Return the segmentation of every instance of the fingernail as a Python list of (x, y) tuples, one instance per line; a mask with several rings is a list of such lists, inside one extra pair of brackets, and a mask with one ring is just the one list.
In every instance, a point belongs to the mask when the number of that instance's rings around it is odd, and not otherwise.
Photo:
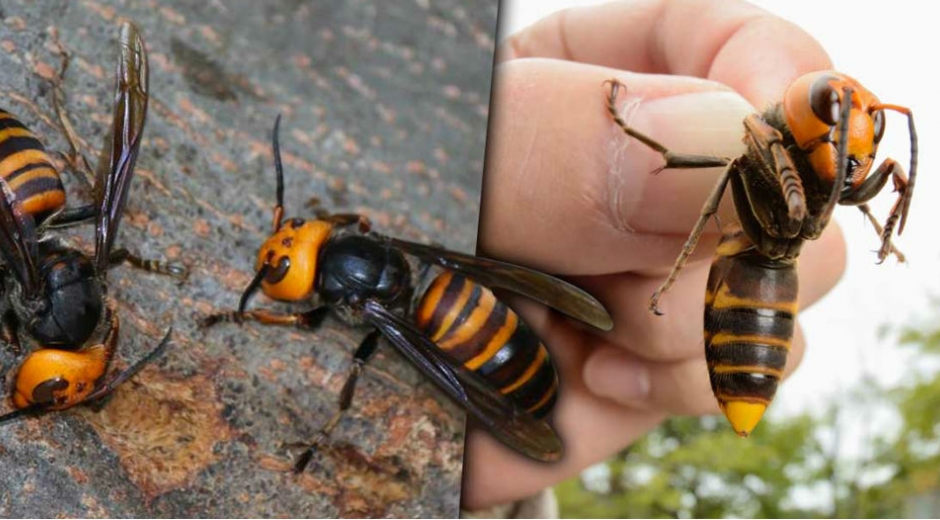
[(611, 348), (595, 352), (586, 362), (583, 371), (585, 383), (588, 389), (597, 396), (607, 398), (621, 404), (638, 404), (646, 401), (649, 397), (651, 389), (650, 373), (647, 366), (621, 351)]
[[(646, 99), (624, 95), (618, 106), (621, 117), (628, 125), (658, 141), (674, 152), (728, 156), (737, 156), (743, 152), (744, 118), (756, 111), (746, 100), (736, 93), (728, 91), (707, 91), (703, 92), (686, 93)], [(622, 147), (636, 146), (648, 150), (641, 142), (621, 143)], [(654, 158), (659, 154), (650, 150)]]
[(671, 146), (677, 150), (681, 147), (694, 153), (713, 153), (721, 155), (737, 155), (744, 151), (744, 146), (741, 142), (744, 130), (743, 119), (756, 111), (746, 100), (735, 92), (725, 91), (710, 91), (677, 95), (646, 100), (640, 104), (637, 116), (638, 122), (648, 124), (652, 131), (658, 131), (669, 138)]

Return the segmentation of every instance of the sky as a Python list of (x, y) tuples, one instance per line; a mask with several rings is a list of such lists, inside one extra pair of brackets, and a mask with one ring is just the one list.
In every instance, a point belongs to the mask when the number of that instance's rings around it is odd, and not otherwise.
[[(830, 0), (825, 2), (800, 0), (776, 1), (765, 0), (752, 2), (802, 27), (824, 46), (837, 69), (858, 79), (882, 101), (912, 108), (920, 144), (917, 184), (905, 233), (894, 242), (908, 257), (908, 264), (898, 264), (893, 258), (876, 266), (877, 237), (856, 208), (837, 207), (835, 219), (841, 224), (848, 244), (848, 268), (843, 278), (833, 291), (799, 316), (808, 344), (806, 356), (797, 372), (783, 384), (769, 413), (782, 416), (808, 410), (820, 410), (824, 401), (838, 398), (864, 376), (873, 376), (885, 385), (902, 381), (919, 362), (891, 347), (897, 342), (890, 336), (880, 340), (879, 331), (886, 327), (897, 327), (928, 318), (930, 297), (940, 299), (940, 179), (934, 143), (940, 142), (940, 63), (932, 54), (940, 49), (940, 31), (926, 3), (876, 3), (872, 1)], [(500, 8), (500, 41), (559, 8), (604, 2), (563, 0), (503, 0)], [(905, 117), (889, 113), (885, 137), (879, 147), (877, 162), (891, 156), (907, 169), (910, 148)], [(895, 198), (887, 189), (870, 205), (882, 221)], [(890, 417), (874, 420), (890, 422)]]

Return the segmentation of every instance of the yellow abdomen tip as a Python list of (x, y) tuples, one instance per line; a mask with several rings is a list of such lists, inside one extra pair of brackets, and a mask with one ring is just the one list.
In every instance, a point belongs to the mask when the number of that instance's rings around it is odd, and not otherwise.
[(724, 404), (722, 408), (733, 428), (738, 435), (744, 437), (748, 436), (761, 419), (767, 407), (767, 404), (744, 401), (729, 401)]

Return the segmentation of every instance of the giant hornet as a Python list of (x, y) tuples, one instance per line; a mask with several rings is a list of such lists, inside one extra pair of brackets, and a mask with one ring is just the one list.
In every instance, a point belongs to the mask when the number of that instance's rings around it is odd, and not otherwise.
[[(113, 121), (96, 175), (94, 204), (66, 209), (65, 192), (58, 172), (40, 141), (10, 113), (0, 110), (0, 247), (2, 254), (0, 312), (4, 341), (19, 351), (19, 331), (41, 345), (22, 362), (14, 379), (12, 403), (16, 410), (0, 417), (0, 423), (52, 410), (61, 410), (81, 403), (100, 401), (166, 349), (172, 328), (158, 346), (136, 363), (121, 372), (105, 377), (118, 343), (119, 323), (115, 301), (106, 295), (108, 269), (125, 261), (143, 269), (183, 277), (186, 272), (182, 266), (142, 259), (124, 249), (113, 248), (133, 174), (146, 117), (148, 97), (148, 63), (144, 45), (136, 26), (125, 22), (120, 32)], [(95, 255), (91, 259), (60, 237), (48, 233), (49, 229), (82, 223), (95, 219)], [(106, 329), (102, 343), (85, 346), (101, 322)], [(71, 142), (70, 125), (62, 118), (62, 126)]]
[[(358, 376), (376, 350), (381, 335), (503, 443), (532, 458), (545, 461), (558, 460), (563, 450), (558, 436), (544, 418), (549, 413), (557, 397), (558, 376), (547, 349), (517, 314), (495, 296), (490, 288), (504, 289), (530, 298), (600, 329), (611, 330), (612, 320), (602, 305), (587, 293), (553, 276), (511, 264), (384, 236), (372, 231), (369, 221), (359, 214), (331, 214), (320, 209), (315, 220), (284, 219), (283, 173), (278, 140), (279, 116), (272, 137), (277, 185), (272, 234), (258, 252), (255, 275), (240, 298), (238, 310), (209, 315), (204, 325), (251, 320), (264, 324), (293, 326), (308, 330), (316, 329), (331, 311), (349, 325), (365, 325), (372, 328), (355, 351), (350, 371), (340, 395), (338, 411), (325, 423), (312, 442), (300, 444), (304, 451), (294, 460), (293, 471), (302, 472), (351, 404)], [(259, 289), (274, 300), (300, 302), (317, 295), (320, 305), (308, 311), (283, 315), (265, 310), (245, 311), (250, 298)], [(424, 275), (433, 264), (443, 269), (425, 288), (416, 290), (405, 254), (419, 259)]]
[[(803, 241), (817, 239), (829, 221), (836, 204), (857, 206), (873, 225), (880, 238), (879, 263), (892, 253), (903, 262), (903, 256), (890, 241), (896, 225), (901, 234), (908, 216), (916, 176), (917, 140), (912, 113), (909, 108), (882, 103), (856, 80), (839, 72), (823, 71), (804, 74), (790, 85), (781, 101), (761, 114), (751, 114), (744, 120), (746, 153), (734, 159), (676, 153), (627, 125), (617, 111), (616, 100), (623, 83), (611, 79), (606, 108), (622, 131), (662, 155), (666, 163), (659, 169), (725, 167), (669, 275), (651, 297), (650, 310), (659, 315), (658, 301), (673, 283), (693, 251), (709, 219), (714, 216), (729, 182), (741, 228), (726, 233), (718, 247), (707, 285), (705, 309), (705, 348), (712, 389), (720, 406), (738, 435), (747, 436), (756, 426), (777, 390), (790, 348), (797, 309), (798, 282), (795, 267)], [(889, 158), (870, 174), (878, 145), (884, 133), (886, 109), (907, 115), (911, 145), (909, 179), (899, 164)], [(890, 178), (898, 196), (882, 228), (866, 203), (882, 190)]]

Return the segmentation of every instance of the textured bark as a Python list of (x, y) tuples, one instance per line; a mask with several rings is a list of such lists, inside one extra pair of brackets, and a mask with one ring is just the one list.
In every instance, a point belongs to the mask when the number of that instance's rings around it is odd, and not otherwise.
[[(269, 229), (275, 187), (269, 138), (275, 115), (283, 114), (281, 144), (285, 162), (287, 216), (310, 216), (304, 203), (316, 195), (332, 210), (363, 212), (384, 233), (472, 252), (475, 239), (496, 18), (496, 3), (469, 6), (459, 0), (202, 2), (89, 0), (36, 2), (4, 0), (0, 4), (0, 105), (18, 115), (53, 150), (67, 152), (67, 143), (56, 125), (48, 81), (60, 61), (52, 39), (55, 33), (73, 57), (65, 82), (68, 110), (90, 158), (95, 157), (110, 119), (116, 39), (121, 18), (134, 19), (145, 37), (150, 54), (151, 92), (150, 111), (136, 176), (117, 243), (148, 257), (170, 258), (188, 264), (193, 274), (186, 285), (123, 266), (110, 272), (110, 291), (119, 301), (123, 328), (116, 366), (137, 360), (172, 324), (175, 338), (166, 356), (122, 387), (99, 413), (85, 406), (0, 428), (0, 514), (4, 516), (456, 516), (463, 442), (463, 414), (386, 344), (362, 377), (353, 407), (305, 475), (293, 476), (279, 443), (309, 439), (334, 410), (353, 349), (365, 334), (332, 318), (316, 333), (247, 325), (200, 330), (197, 320), (216, 308), (232, 308), (251, 275), (255, 252)], [(72, 207), (91, 196), (75, 175), (63, 174)], [(0, 361), (8, 379), (21, 357), (3, 348)], [(93, 233), (88, 226), (69, 233), (90, 251)], [(275, 306), (259, 295), (253, 306)]]

